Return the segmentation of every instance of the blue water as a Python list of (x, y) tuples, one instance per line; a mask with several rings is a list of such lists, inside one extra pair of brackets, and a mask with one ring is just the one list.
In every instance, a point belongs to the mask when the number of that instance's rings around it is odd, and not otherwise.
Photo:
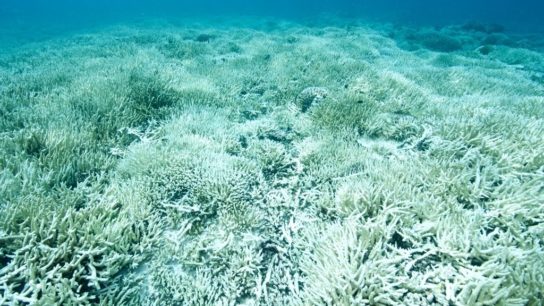
[(230, 16), (242, 16), (246, 15), (302, 19), (312, 18), (324, 14), (331, 14), (378, 21), (392, 22), (411, 25), (439, 26), (470, 21), (501, 24), (511, 31), (537, 32), (544, 31), (544, 1), (532, 0), (461, 0), (457, 1), (441, 0), (376, 0), (372, 1), (356, 0), (315, 1), (305, 0), (277, 0), (273, 1), (237, 0), (205, 0), (195, 1), (181, 0), (137, 1), (123, 0), (112, 1), (102, 0), (82, 0), (78, 1), (68, 0), (2, 0), (0, 6), (0, 26), (5, 28), (31, 29), (37, 26), (44, 28), (53, 27), (71, 29), (92, 24), (99, 24), (149, 18), (176, 18), (188, 16), (194, 17), (215, 15)]

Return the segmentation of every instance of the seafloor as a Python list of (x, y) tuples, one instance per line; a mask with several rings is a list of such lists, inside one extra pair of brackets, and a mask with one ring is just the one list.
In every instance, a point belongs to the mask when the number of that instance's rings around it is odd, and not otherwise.
[(2, 49), (0, 59), (0, 305), (540, 305), (544, 299), (544, 45), (542, 37), (503, 33), (500, 26), (473, 24), (436, 28), (418, 28), (351, 22), (300, 24), (267, 20), (258, 22), (234, 21), (220, 25), (163, 23), (120, 25), (94, 29)]

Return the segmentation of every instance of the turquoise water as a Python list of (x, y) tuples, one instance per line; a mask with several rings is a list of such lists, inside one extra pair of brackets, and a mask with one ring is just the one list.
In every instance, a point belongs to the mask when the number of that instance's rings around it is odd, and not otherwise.
[(226, 1), (206, 0), (202, 1), (172, 0), (146, 1), (107, 1), (103, 0), (91, 1), (30, 0), (26, 1), (4, 0), (0, 7), (1, 25), (11, 27), (28, 27), (33, 30), (37, 25), (44, 27), (54, 26), (72, 28), (90, 24), (104, 24), (135, 19), (158, 18), (174, 18), (191, 16), (197, 18), (201, 16), (229, 16), (233, 18), (246, 15), (273, 17), (306, 18), (314, 18), (322, 14), (335, 14), (357, 18), (363, 18), (374, 21), (393, 22), (410, 25), (441, 26), (454, 23), (478, 22), (500, 24), (511, 30), (531, 32), (539, 32), (544, 30), (544, 26), (541, 17), (544, 12), (544, 5), (541, 1), (535, 0), (509, 1), (511, 0), (448, 1), (415, 0), (407, 1), (394, 0), (376, 1), (350, 1), (346, 0), (330, 1), (308, 1), (304, 0), (292, 1), (283, 0), (275, 1), (262, 1), (236, 0)]
[(23, 1), (5, 0), (0, 3), (0, 306), (25, 305), (410, 305), (544, 305), (544, 45), (542, 4), (537, 1), (271, 1)]
[[(306, 1), (302, 0), (294, 1), (281, 0), (277, 1), (254, 1), (242, 0), (218, 1), (212, 0), (196, 1), (177, 1), (171, 0), (149, 1), (106, 1), (102, 0), (94, 1), (87, 0), (77, 1), (55, 1), (35, 0), (24, 1), (4, 0), (0, 11), (3, 17), (14, 18), (24, 18), (24, 16), (41, 16), (44, 20), (49, 16), (58, 16), (84, 18), (100, 20), (103, 15), (122, 17), (128, 15), (147, 14), (145, 15), (176, 16), (190, 14), (226, 14), (233, 15), (254, 14), (264, 16), (301, 16), (305, 17), (318, 13), (339, 13), (343, 15), (385, 18), (390, 21), (396, 21), (403, 20), (418, 23), (432, 23), (465, 22), (471, 20), (478, 20), (484, 22), (515, 24), (520, 27), (542, 26), (540, 17), (544, 9), (541, 1), (533, 0), (512, 1), (506, 0), (493, 1), (489, 0), (469, 1), (444, 1), (418, 0), (402, 1), (396, 0), (374, 1), (350, 1), (346, 0), (330, 1)], [(54, 23), (60, 20), (49, 20)]]
[(26, 1), (4, 0), (0, 7), (1, 44), (6, 47), (23, 43), (57, 36), (92, 27), (109, 25), (126, 22), (140, 22), (152, 19), (160, 19), (178, 22), (183, 18), (201, 19), (218, 18), (235, 19), (248, 16), (270, 18), (281, 18), (301, 22), (316, 22), (326, 16), (331, 16), (376, 22), (384, 22), (412, 26), (445, 26), (453, 24), (476, 23), (500, 25), (510, 32), (525, 33), (540, 33), (544, 31), (544, 24), (541, 17), (544, 12), (544, 4), (537, 0), (509, 1), (511, 0), (450, 1), (415, 0), (411, 1), (390, 0), (382, 1), (357, 1), (341, 0), (337, 1), (281, 0), (272, 2), (243, 0), (229, 1), (206, 0), (202, 1), (172, 0), (146, 1), (108, 1), (104, 0), (92, 1), (60, 1), (30, 0)]

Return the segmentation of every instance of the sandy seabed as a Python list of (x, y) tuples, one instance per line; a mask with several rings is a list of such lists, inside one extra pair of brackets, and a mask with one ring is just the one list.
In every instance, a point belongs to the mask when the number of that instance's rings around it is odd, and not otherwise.
[(433, 29), (339, 21), (304, 25), (275, 20), (241, 21), (213, 25), (204, 23), (176, 24), (163, 22), (112, 26), (6, 49), (0, 54), (0, 305), (541, 305), (544, 297), (544, 38), (504, 34), (499, 27), (474, 24)]

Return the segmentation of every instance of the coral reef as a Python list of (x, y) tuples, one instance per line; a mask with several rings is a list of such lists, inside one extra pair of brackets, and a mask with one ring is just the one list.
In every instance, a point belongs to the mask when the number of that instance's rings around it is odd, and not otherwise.
[(544, 84), (542, 80), (544, 54), (494, 27), (475, 24), (437, 29), (419, 29), (357, 23), (316, 26), (255, 20), (243, 28), (238, 24), (204, 25), (119, 26), (13, 48), (0, 53), (0, 305), (540, 305), (544, 297), (544, 206)]
[(295, 99), (297, 104), (301, 109), (302, 112), (306, 112), (311, 106), (318, 103), (328, 96), (328, 92), (325, 88), (315, 87), (308, 87), (303, 90)]

